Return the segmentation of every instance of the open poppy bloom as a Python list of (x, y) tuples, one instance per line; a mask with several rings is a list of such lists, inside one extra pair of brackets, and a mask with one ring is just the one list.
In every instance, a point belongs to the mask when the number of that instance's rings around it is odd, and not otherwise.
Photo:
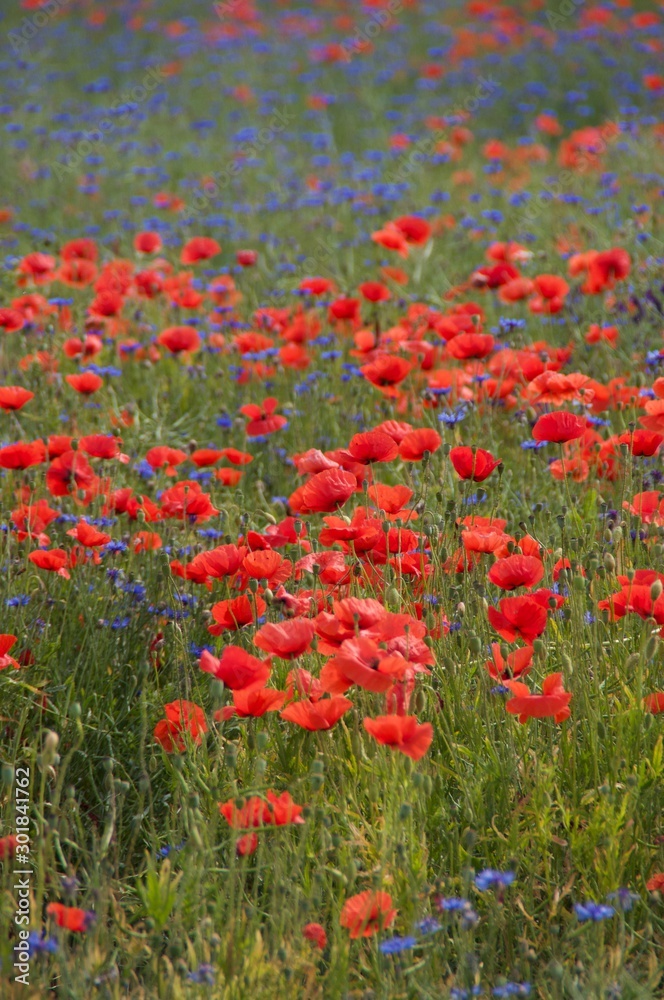
[(490, 452), (483, 449), (461, 446), (450, 449), (449, 457), (456, 472), (462, 480), (470, 479), (476, 482), (481, 482), (488, 478), (494, 470), (501, 464), (502, 460), (495, 458)]
[(34, 393), (19, 386), (8, 386), (4, 387), (0, 387), (0, 408), (9, 411), (15, 411), (19, 410), (27, 403), (34, 398)]
[(502, 638), (509, 642), (513, 642), (520, 637), (526, 644), (531, 645), (536, 638), (543, 633), (546, 627), (548, 617), (546, 608), (533, 597), (529, 595), (510, 598), (503, 598), (500, 602), (499, 609), (492, 606), (487, 610), (489, 622)]
[(8, 634), (0, 634), (0, 671), (9, 667), (18, 669), (20, 665), (14, 658), (8, 655), (9, 651), (15, 643), (17, 639), (16, 635)]
[(392, 906), (392, 899), (388, 893), (376, 890), (367, 890), (351, 897), (344, 903), (340, 918), (341, 926), (349, 930), (351, 938), (370, 937), (390, 926), (396, 917), (397, 911)]
[(233, 705), (224, 707), (215, 713), (215, 721), (228, 720), (236, 714), (241, 718), (253, 717), (258, 718), (270, 712), (279, 710), (283, 705), (286, 698), (285, 692), (273, 689), (253, 686), (233, 691)]
[(60, 903), (49, 903), (46, 909), (47, 915), (53, 917), (58, 927), (76, 933), (83, 933), (87, 931), (96, 919), (93, 911), (88, 911), (75, 907), (66, 906)]
[(442, 439), (436, 430), (432, 428), (419, 428), (408, 432), (400, 439), (399, 454), (403, 461), (421, 461), (425, 454), (434, 454), (442, 444)]
[(165, 705), (164, 710), (166, 718), (157, 723), (154, 730), (154, 738), (162, 747), (166, 753), (185, 752), (188, 736), (195, 745), (201, 745), (202, 737), (207, 731), (207, 726), (203, 709), (194, 703), (188, 701), (180, 700)]
[(223, 650), (221, 658), (217, 658), (207, 650), (202, 650), (199, 662), (200, 669), (223, 681), (226, 686), (234, 691), (252, 687), (262, 687), (269, 677), (271, 668), (269, 659), (261, 660), (253, 656), (239, 646), (227, 645)]
[(495, 680), (502, 682), (509, 679), (514, 679), (524, 676), (530, 672), (534, 653), (532, 646), (521, 647), (508, 654), (504, 659), (502, 654), (499, 643), (492, 643), (491, 647), (492, 653), (492, 660), (487, 661), (485, 665), (490, 676)]
[(217, 241), (209, 237), (199, 236), (191, 239), (186, 243), (182, 250), (180, 257), (181, 263), (185, 264), (190, 264), (209, 259), (215, 256), (221, 252), (221, 247)]
[(246, 404), (240, 408), (240, 413), (249, 419), (246, 428), (247, 436), (251, 438), (269, 435), (287, 426), (288, 422), (287, 417), (274, 413), (280, 403), (273, 397), (267, 397), (262, 404)]
[(198, 351), (201, 345), (201, 338), (193, 326), (175, 326), (164, 329), (157, 339), (158, 343), (163, 346), (172, 354), (191, 353)]
[(66, 380), (69, 385), (78, 392), (83, 395), (91, 395), (98, 391), (103, 385), (103, 379), (94, 372), (85, 372), (81, 374), (66, 376)]
[(309, 647), (315, 632), (315, 626), (311, 619), (296, 618), (279, 624), (269, 623), (262, 626), (254, 636), (254, 644), (260, 649), (269, 654), (278, 656), (283, 659), (294, 659), (302, 655)]
[(343, 696), (315, 700), (303, 699), (286, 706), (280, 713), (281, 718), (294, 723), (309, 731), (327, 730), (333, 727), (339, 720), (352, 706), (352, 702)]
[(433, 726), (429, 723), (419, 724), (415, 716), (401, 715), (389, 715), (373, 718), (366, 717), (363, 721), (364, 729), (380, 743), (398, 750), (416, 761), (425, 755), (433, 739)]
[(571, 715), (569, 705), (573, 694), (564, 690), (561, 673), (554, 673), (547, 676), (542, 683), (542, 695), (532, 694), (528, 686), (517, 680), (507, 680), (503, 682), (510, 690), (514, 697), (506, 703), (506, 710), (512, 714), (519, 715), (519, 722), (524, 723), (530, 718), (540, 718), (553, 717), (555, 722), (562, 722)]
[(539, 417), (532, 430), (532, 436), (537, 441), (557, 443), (563, 443), (580, 438), (586, 433), (587, 424), (584, 418), (570, 412), (561, 410), (545, 414)]
[(289, 499), (289, 506), (293, 512), (305, 514), (310, 513), (329, 513), (344, 505), (350, 497), (358, 488), (356, 477), (351, 473), (339, 468), (325, 470), (312, 476), (306, 483), (293, 493)]
[(544, 567), (542, 561), (537, 557), (514, 554), (497, 560), (488, 572), (488, 580), (504, 590), (513, 590), (521, 586), (531, 588), (537, 585), (541, 580), (544, 574)]
[(216, 624), (208, 626), (208, 632), (213, 635), (220, 635), (225, 631), (235, 631), (253, 622), (265, 612), (266, 606), (265, 602), (260, 596), (256, 595), (251, 599), (244, 594), (236, 598), (220, 601), (211, 608), (212, 616)]

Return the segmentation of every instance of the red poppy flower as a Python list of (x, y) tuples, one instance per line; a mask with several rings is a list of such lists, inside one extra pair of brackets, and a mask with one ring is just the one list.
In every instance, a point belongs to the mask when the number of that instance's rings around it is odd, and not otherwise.
[(375, 483), (368, 488), (368, 496), (375, 504), (377, 508), (385, 513), (389, 519), (400, 516), (405, 520), (409, 518), (417, 520), (417, 513), (409, 509), (405, 509), (405, 505), (412, 499), (413, 491), (408, 487), (402, 484), (391, 486), (379, 483)]
[(289, 498), (289, 505), (294, 512), (309, 513), (329, 513), (344, 505), (350, 497), (357, 489), (357, 479), (353, 474), (341, 469), (336, 468), (323, 471), (311, 477), (298, 491)]
[(501, 464), (502, 460), (495, 458), (490, 452), (480, 448), (473, 448), (466, 446), (461, 446), (450, 449), (449, 457), (456, 472), (462, 480), (471, 479), (476, 482), (481, 482), (488, 478), (494, 470)]
[(389, 715), (375, 718), (364, 718), (363, 723), (365, 730), (380, 743), (398, 750), (416, 761), (425, 755), (428, 750), (433, 738), (433, 726), (429, 723), (419, 724), (415, 716), (399, 715)]
[(19, 670), (19, 663), (12, 657), (7, 654), (16, 641), (17, 637), (11, 634), (0, 634), (0, 670), (12, 667)]
[(513, 642), (519, 637), (529, 645), (545, 630), (547, 622), (547, 609), (530, 595), (510, 598), (504, 598), (500, 601), (499, 610), (491, 605), (488, 610), (488, 618), (490, 623), (500, 636), (508, 642)]
[(201, 345), (201, 338), (193, 326), (178, 326), (170, 327), (162, 331), (156, 341), (173, 354), (186, 353), (193, 353), (199, 350)]
[[(271, 549), (262, 549), (250, 552), (244, 559), (242, 566), (249, 577), (258, 580), (264, 579), (272, 582), (278, 573), (282, 583), (290, 574), (291, 564), (277, 552)], [(278, 571), (285, 567), (285, 574)]]
[(195, 745), (201, 745), (202, 737), (207, 731), (207, 725), (203, 709), (194, 703), (188, 701), (180, 700), (165, 705), (164, 710), (166, 718), (157, 723), (154, 732), (154, 738), (167, 753), (184, 752), (187, 745), (185, 735), (189, 736)]
[(382, 301), (386, 301), (391, 298), (391, 294), (388, 288), (383, 284), (379, 282), (365, 282), (359, 286), (359, 290), (362, 295), (367, 301), (375, 303)]
[(585, 434), (587, 427), (586, 419), (568, 411), (561, 410), (545, 414), (539, 417), (532, 430), (532, 436), (537, 441), (563, 443), (580, 438)]
[(493, 350), (495, 343), (494, 339), (490, 334), (470, 333), (462, 333), (447, 341), (447, 353), (457, 360), (481, 359), (487, 357)]
[(519, 587), (532, 588), (540, 582), (544, 574), (544, 567), (542, 561), (536, 557), (515, 554), (497, 560), (489, 570), (488, 580), (504, 590), (513, 590)]
[(248, 437), (260, 437), (274, 433), (287, 425), (288, 421), (284, 415), (276, 415), (275, 411), (280, 403), (273, 396), (265, 399), (261, 405), (255, 404), (246, 404), (240, 408), (240, 413), (247, 417), (246, 433)]
[(49, 491), (53, 496), (63, 496), (70, 495), (77, 489), (86, 490), (92, 487), (97, 478), (84, 455), (78, 452), (67, 451), (51, 462), (46, 475), (46, 484)]
[(659, 873), (656, 873), (650, 878), (646, 884), (646, 888), (651, 892), (664, 891), (664, 872)]
[(77, 933), (82, 933), (86, 932), (95, 920), (95, 916), (94, 912), (85, 910), (75, 907), (71, 907), (58, 903), (50, 903), (46, 909), (47, 915), (54, 918), (57, 926), (66, 930)]
[(33, 442), (18, 443), (0, 448), (0, 468), (23, 470), (42, 463), (46, 461), (46, 448), (42, 440), (37, 440)]
[(401, 232), (408, 243), (414, 245), (422, 245), (428, 242), (432, 232), (431, 227), (425, 220), (416, 216), (403, 216), (393, 220), (390, 224), (394, 226)]
[(253, 266), (257, 263), (258, 257), (258, 253), (254, 250), (246, 249), (244, 250), (240, 250), (236, 252), (236, 260), (239, 265), (246, 268)]
[(25, 319), (22, 313), (17, 309), (9, 307), (0, 308), (0, 329), (2, 329), (8, 334), (21, 330), (25, 324)]
[(426, 453), (432, 454), (441, 446), (442, 440), (439, 434), (432, 428), (419, 428), (406, 433), (402, 439), (399, 448), (399, 454), (403, 461), (421, 461)]
[(313, 277), (302, 280), (298, 286), (301, 291), (305, 291), (314, 296), (319, 296), (331, 291), (334, 287), (334, 284), (331, 280), (320, 277)]
[(221, 247), (217, 241), (209, 237), (199, 236), (191, 239), (186, 243), (182, 250), (180, 257), (181, 263), (185, 264), (190, 264), (209, 259), (215, 256), (221, 252)]
[(194, 481), (181, 481), (163, 492), (161, 496), (162, 517), (188, 521), (191, 524), (199, 524), (220, 513), (213, 505), (208, 494), (202, 492), (199, 484)]
[(93, 372), (86, 372), (76, 375), (67, 375), (66, 380), (69, 385), (78, 392), (83, 395), (92, 395), (103, 386), (103, 380), (100, 376)]
[(157, 233), (149, 231), (144, 231), (137, 234), (134, 239), (134, 247), (137, 252), (145, 254), (150, 254), (161, 251), (162, 246), (162, 241), (160, 237)]
[[(326, 663), (321, 672), (320, 680), (323, 690), (335, 695), (342, 694), (354, 684), (368, 691), (376, 693), (385, 693), (391, 686), (394, 679), (390, 662), (393, 658), (378, 646), (377, 642), (365, 636), (360, 635), (355, 638), (350, 638), (343, 640), (337, 653)], [(382, 666), (387, 660), (387, 669), (383, 671)], [(403, 666), (407, 668), (407, 663), (403, 660)]]
[(103, 532), (98, 531), (94, 526), (84, 521), (80, 521), (74, 528), (67, 531), (67, 535), (74, 538), (82, 545), (87, 548), (93, 548), (105, 545), (111, 540), (111, 536)]
[(253, 622), (264, 614), (266, 607), (265, 601), (257, 595), (252, 599), (245, 595), (219, 602), (211, 607), (211, 614), (216, 624), (208, 626), (208, 632), (213, 635), (221, 635), (225, 631), (235, 631)]
[(34, 393), (21, 387), (15, 386), (8, 386), (6, 387), (0, 387), (0, 408), (7, 411), (15, 411), (19, 410), (27, 403), (34, 398)]
[(352, 702), (343, 696), (324, 698), (315, 702), (309, 699), (305, 699), (292, 703), (282, 710), (280, 714), (281, 718), (294, 723), (309, 731), (327, 730), (333, 727), (339, 720), (352, 706)]
[(409, 250), (408, 242), (401, 230), (391, 223), (387, 223), (382, 229), (375, 231), (371, 234), (372, 241), (385, 248), (394, 251), (404, 258), (408, 258)]
[(70, 575), (66, 567), (68, 563), (68, 555), (64, 550), (56, 548), (55, 549), (45, 550), (40, 549), (29, 553), (28, 558), (32, 563), (40, 569), (56, 573), (64, 578), (69, 579)]
[(166, 466), (166, 475), (172, 476), (176, 474), (176, 466), (182, 463), (187, 459), (187, 455), (184, 451), (166, 446), (155, 446), (148, 451), (146, 455), (146, 460), (151, 467), (156, 470)]
[(555, 722), (561, 722), (568, 718), (571, 713), (568, 707), (572, 697), (571, 693), (564, 690), (561, 673), (554, 673), (546, 677), (542, 683), (542, 695), (532, 694), (527, 686), (519, 681), (509, 680), (503, 682), (515, 696), (506, 703), (507, 711), (513, 714), (519, 715), (519, 722), (524, 723), (530, 718), (540, 718), (553, 717)]
[(348, 929), (353, 940), (359, 937), (370, 937), (379, 932), (384, 930), (394, 922), (397, 912), (392, 906), (391, 896), (385, 892), (374, 890), (367, 890), (347, 899), (343, 906), (340, 918), (341, 926)]
[(395, 355), (379, 355), (376, 359), (360, 368), (362, 375), (375, 386), (382, 389), (391, 390), (405, 379), (414, 365), (406, 359)]
[(240, 647), (232, 645), (224, 646), (221, 658), (216, 658), (207, 650), (202, 651), (199, 663), (201, 670), (210, 673), (216, 678), (222, 680), (227, 687), (234, 691), (250, 687), (263, 686), (269, 677), (271, 667), (269, 659), (261, 660), (253, 656)]
[(363, 464), (375, 462), (388, 462), (396, 458), (399, 452), (399, 448), (392, 438), (381, 431), (373, 430), (355, 434), (351, 440), (348, 449), (352, 457), (357, 461)]
[(350, 321), (354, 322), (360, 320), (360, 304), (358, 299), (342, 297), (335, 300), (331, 303), (329, 308), (330, 318), (333, 320)]
[(110, 460), (121, 456), (121, 450), (122, 439), (111, 435), (97, 434), (93, 434), (79, 438), (78, 449), (93, 457), (106, 460)]
[(644, 700), (644, 706), (646, 711), (653, 714), (659, 714), (664, 713), (664, 692), (655, 692), (648, 695)]
[(265, 688), (250, 687), (237, 690), (233, 692), (233, 706), (226, 706), (214, 714), (217, 721), (221, 719), (228, 720), (235, 714), (241, 717), (261, 717), (268, 712), (277, 711), (282, 707), (286, 698), (285, 692), (277, 690)]
[(324, 928), (320, 924), (311, 922), (305, 925), (302, 932), (304, 938), (310, 941), (321, 950), (325, 949), (327, 942), (327, 935)]
[(7, 858), (11, 858), (15, 856), (16, 850), (18, 843), (16, 835), (8, 835), (0, 838), (0, 860), (4, 860)]
[(510, 653), (504, 659), (501, 653), (499, 643), (492, 643), (491, 647), (493, 659), (486, 662), (485, 666), (489, 674), (494, 680), (503, 681), (507, 679), (515, 679), (526, 675), (531, 669), (532, 659), (534, 654), (532, 646), (521, 647)]
[(135, 553), (139, 553), (158, 550), (162, 548), (163, 543), (160, 535), (156, 532), (142, 531), (138, 531), (132, 538), (132, 548)]
[(294, 659), (300, 656), (309, 649), (311, 641), (315, 633), (315, 626), (311, 619), (298, 618), (285, 621), (279, 624), (267, 623), (258, 630), (254, 637), (254, 643), (258, 648), (271, 655), (275, 655), (282, 659)]
[(664, 434), (654, 432), (642, 429), (637, 429), (632, 432), (626, 431), (617, 438), (617, 443), (629, 445), (628, 446), (633, 456), (639, 457), (643, 456), (650, 457), (657, 453), (664, 439)]
[(191, 461), (199, 468), (211, 466), (215, 464), (224, 457), (224, 450), (219, 450), (208, 448), (195, 450), (190, 456)]
[(235, 798), (219, 804), (218, 808), (220, 813), (232, 829), (249, 829), (261, 827), (265, 822), (266, 803), (260, 796), (252, 796), (238, 804)]

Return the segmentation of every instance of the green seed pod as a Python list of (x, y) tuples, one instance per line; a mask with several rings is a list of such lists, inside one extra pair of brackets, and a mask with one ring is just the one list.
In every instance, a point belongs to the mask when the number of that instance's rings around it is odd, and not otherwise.
[(539, 658), (543, 658), (546, 654), (546, 647), (544, 641), (540, 639), (535, 639), (533, 643), (533, 650), (535, 655)]
[(474, 655), (478, 655), (481, 651), (482, 647), (482, 643), (479, 637), (473, 634), (469, 639), (469, 643), (468, 643), (470, 652)]
[(585, 578), (581, 575), (577, 575), (573, 577), (572, 584), (574, 589), (579, 592), (585, 592), (586, 588), (586, 582)]
[(604, 567), (607, 573), (613, 574), (615, 573), (616, 565), (615, 559), (612, 554), (608, 552), (604, 554), (603, 561)]

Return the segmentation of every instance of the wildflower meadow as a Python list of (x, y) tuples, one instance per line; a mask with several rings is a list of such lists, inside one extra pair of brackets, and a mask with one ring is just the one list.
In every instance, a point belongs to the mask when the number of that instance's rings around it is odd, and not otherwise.
[(143, 0), (3, 0), (0, 24), (0, 997), (72, 1000), (416, 1000), (527, 997), (540, 1000), (662, 1000), (664, 996), (664, 144), (664, 3), (628, 0)]

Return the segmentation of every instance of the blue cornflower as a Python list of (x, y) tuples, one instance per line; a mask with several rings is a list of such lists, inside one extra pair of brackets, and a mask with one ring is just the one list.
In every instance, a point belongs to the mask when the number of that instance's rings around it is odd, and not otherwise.
[(512, 884), (516, 877), (515, 872), (511, 871), (502, 872), (497, 870), (485, 869), (478, 873), (475, 877), (475, 885), (480, 891), (484, 891), (494, 886), (505, 888)]
[(416, 929), (422, 934), (431, 934), (436, 932), (442, 928), (441, 924), (433, 917), (426, 917), (416, 925)]
[(580, 922), (588, 922), (586, 921), (599, 922), (610, 918), (615, 915), (615, 909), (611, 906), (591, 901), (574, 904), (574, 910)]
[(214, 985), (215, 979), (215, 972), (213, 966), (209, 964), (202, 964), (196, 971), (188, 974), (188, 979), (199, 984), (203, 984)]
[(6, 599), (5, 603), (7, 607), (15, 607), (24, 606), (29, 603), (31, 599), (29, 595), (22, 594)]
[(617, 909), (626, 912), (632, 909), (634, 902), (640, 899), (639, 895), (622, 886), (617, 890), (608, 894), (606, 898), (613, 901)]
[(467, 899), (451, 897), (452, 898), (441, 897), (438, 902), (439, 908), (444, 911), (462, 911), (470, 907), (470, 903)]
[(524, 997), (530, 994), (531, 988), (530, 983), (522, 983), (508, 982), (503, 985), (494, 988), (491, 994), (495, 997), (504, 998), (514, 996)]
[(402, 937), (396, 936), (379, 944), (379, 950), (384, 954), (399, 954), (414, 947), (417, 942), (415, 937)]
[(41, 933), (34, 931), (30, 932), (28, 939), (28, 943), (29, 953), (31, 958), (36, 955), (57, 953), (58, 948), (58, 943), (56, 937), (47, 937), (45, 929)]
[(479, 985), (475, 985), (470, 990), (462, 988), (454, 987), (450, 990), (450, 1000), (470, 1000), (471, 997), (482, 996), (482, 990)]

